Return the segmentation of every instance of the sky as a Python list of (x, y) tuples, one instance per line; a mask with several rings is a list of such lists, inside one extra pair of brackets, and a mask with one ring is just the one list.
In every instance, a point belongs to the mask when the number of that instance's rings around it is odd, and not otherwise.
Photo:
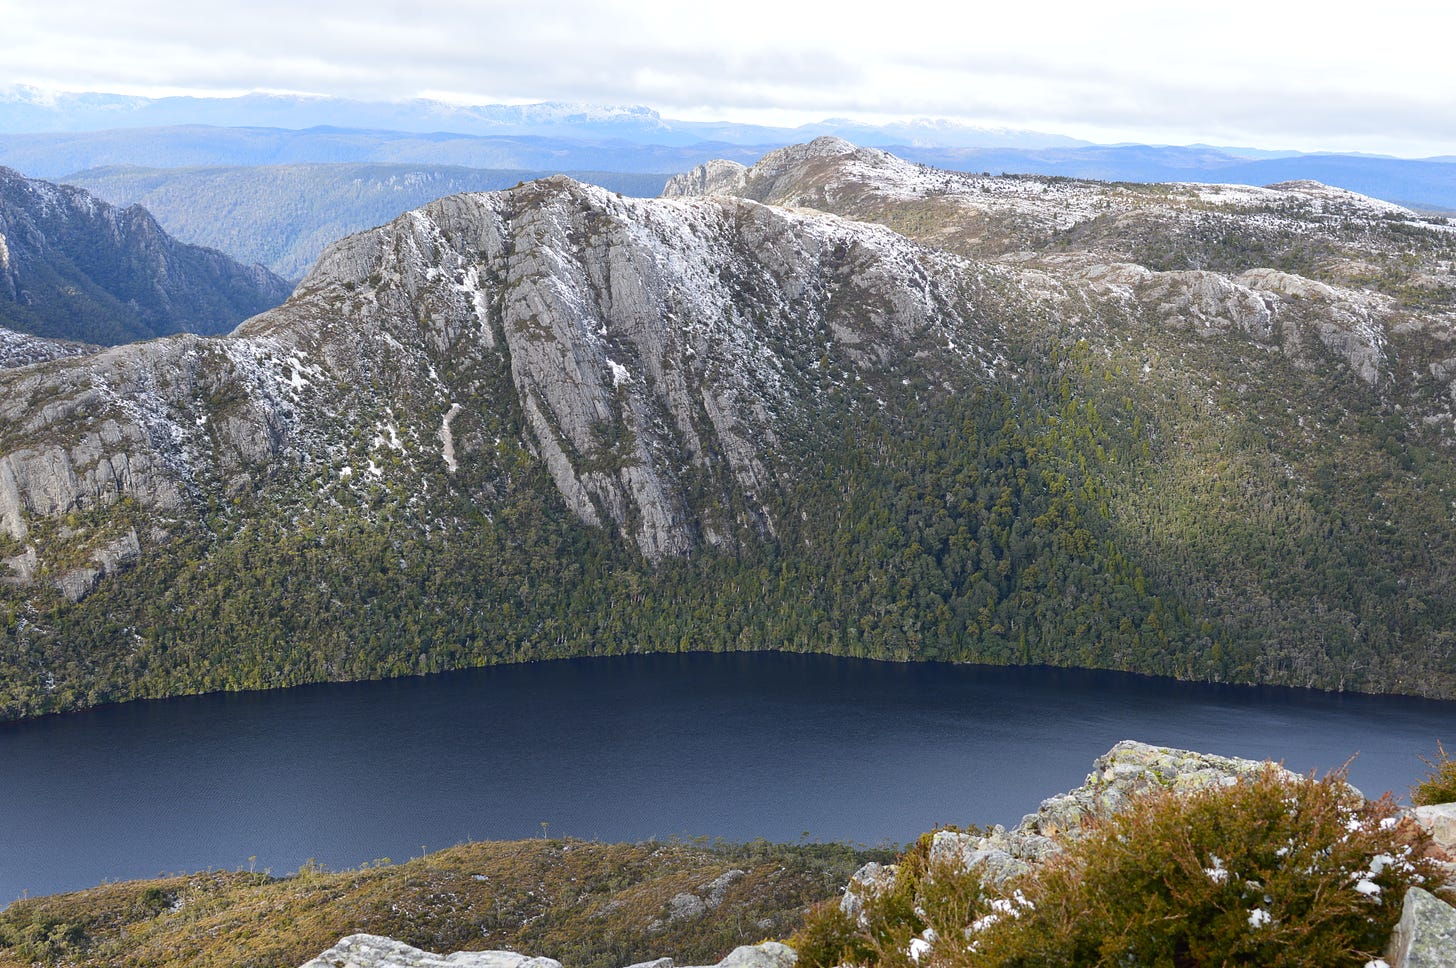
[(60, 90), (147, 94), (236, 94), (265, 89), (391, 101), (422, 96), (473, 104), (558, 100), (650, 106), (668, 117), (794, 125), (838, 116), (866, 120), (933, 118), (1062, 134), (1102, 143), (1211, 144), (1280, 149), (1370, 152), (1412, 157), (1456, 154), (1456, 7), (1447, 0), (1395, 0), (1356, 8), (1272, 0), (1229, 0), (1204, 6), (1177, 2), (985, 2), (740, 0), (692, 4), (650, 0), (160, 0), (0, 0), (0, 82)]

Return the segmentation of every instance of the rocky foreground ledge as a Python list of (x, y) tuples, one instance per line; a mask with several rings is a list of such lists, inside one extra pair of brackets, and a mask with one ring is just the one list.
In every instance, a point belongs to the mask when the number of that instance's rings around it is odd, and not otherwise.
[[(415, 948), (392, 939), (368, 934), (355, 934), (343, 939), (335, 946), (305, 964), (302, 968), (563, 968), (562, 963), (552, 958), (534, 957), (508, 951), (487, 951), (457, 952), (444, 956)], [(798, 959), (794, 950), (786, 945), (773, 941), (751, 946), (741, 946), (715, 965), (700, 968), (792, 968)], [(628, 968), (679, 968), (670, 957), (634, 964)]]
[[(938, 830), (931, 841), (931, 863), (948, 861), (979, 870), (989, 882), (1002, 883), (1027, 872), (1080, 836), (1089, 818), (1118, 811), (1142, 794), (1157, 790), (1187, 792), (1252, 778), (1267, 766), (1263, 762), (1160, 747), (1125, 740), (1097, 759), (1083, 786), (1047, 800), (1010, 831), (998, 826), (985, 835)], [(430, 953), (378, 935), (357, 934), (346, 937), (301, 968), (564, 968), (560, 961), (504, 951)], [(1403, 913), (1384, 961), (1371, 962), (1370, 968), (1456, 968), (1456, 909), (1423, 890), (1412, 887), (1403, 903)], [(1456, 876), (1456, 802), (1415, 808), (1407, 812), (1432, 838), (1443, 864)], [(739, 947), (712, 968), (794, 968), (797, 952), (782, 943), (768, 941), (758, 945)], [(857, 915), (867, 898), (895, 880), (896, 866), (870, 863), (861, 869), (846, 888), (840, 905), (847, 914)], [(670, 957), (635, 964), (627, 968), (678, 968)]]

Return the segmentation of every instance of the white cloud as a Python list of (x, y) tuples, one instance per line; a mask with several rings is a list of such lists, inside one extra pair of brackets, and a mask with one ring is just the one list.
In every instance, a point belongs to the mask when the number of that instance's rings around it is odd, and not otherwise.
[(1428, 154), (1456, 152), (1456, 62), (1435, 48), (1456, 23), (1449, 3), (1395, 0), (1354, 19), (1287, 0), (1235, 0), (1213, 7), (1160, 2), (1014, 4), (773, 0), (687, 5), (655, 0), (545, 0), (505, 3), (488, 0), (310, 0), (303, 4), (278, 0), (153, 0), (141, 5), (88, 0), (0, 0), (0, 81), (74, 90), (146, 91), (278, 89), (390, 100), (449, 90), (462, 99), (526, 101), (553, 99), (648, 104), (671, 116), (808, 122), (830, 116), (932, 116), (1064, 132), (1098, 140), (1187, 141)]

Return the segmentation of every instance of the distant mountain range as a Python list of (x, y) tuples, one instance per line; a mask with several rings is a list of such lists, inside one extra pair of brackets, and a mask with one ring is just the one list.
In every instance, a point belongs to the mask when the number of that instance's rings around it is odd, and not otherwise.
[(696, 122), (665, 118), (649, 107), (548, 102), (534, 104), (461, 106), (433, 100), (416, 99), (394, 102), (370, 102), (328, 97), (257, 93), (231, 98), (168, 97), (159, 99), (100, 93), (54, 93), (23, 87), (0, 88), (0, 133), (71, 132), (198, 125), (306, 129), (320, 126), (420, 134), (447, 132), (476, 136), (503, 137), (543, 136), (560, 139), (609, 140), (664, 146), (688, 146), (706, 142), (745, 146), (794, 143), (830, 133), (866, 144), (919, 144), (946, 147), (1066, 147), (1088, 143), (1074, 138), (1025, 130), (967, 125), (943, 120), (921, 119), (877, 125), (846, 119), (830, 119), (793, 128), (726, 122)]
[(315, 163), (442, 165), (486, 169), (606, 171), (667, 174), (686, 169), (718, 156), (750, 163), (769, 149), (707, 142), (686, 146), (646, 145), (620, 140), (592, 140), (530, 136), (486, 137), (446, 133), (426, 134), (326, 127), (299, 129), (191, 126), (70, 133), (0, 134), (0, 163), (37, 177), (57, 179), (76, 171), (113, 166), (134, 166), (150, 168), (221, 167)]
[(1289, 180), (1314, 180), (1431, 212), (1456, 211), (1456, 165), (1450, 157), (1416, 160), (1369, 155), (1314, 154), (1235, 147), (1122, 145), (1101, 146), (1054, 134), (923, 119), (879, 125), (834, 118), (794, 128), (723, 122), (694, 122), (665, 118), (650, 108), (561, 104), (460, 106), (425, 100), (384, 103), (333, 98), (255, 94), (234, 98), (145, 98), (106, 94), (52, 94), (15, 87), (0, 90), (0, 162), (34, 177), (60, 179), (73, 172), (112, 166), (158, 168), (317, 164), (394, 164), (557, 172), (672, 173), (718, 158), (750, 163), (770, 150), (827, 134), (882, 148), (910, 160), (960, 171), (1057, 175), (1086, 179), (1144, 182), (1187, 181), (1260, 185)]

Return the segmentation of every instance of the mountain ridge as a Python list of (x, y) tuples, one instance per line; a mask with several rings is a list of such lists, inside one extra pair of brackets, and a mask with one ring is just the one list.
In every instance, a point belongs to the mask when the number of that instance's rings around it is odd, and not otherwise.
[[(1451, 224), (1323, 187), (1133, 186), (940, 172), (830, 139), (766, 157), (755, 169), (719, 165), (675, 184), (692, 191), (722, 176), (776, 204), (735, 197), (624, 198), (558, 177), (491, 194), (453, 196), (330, 246), (289, 302), (220, 339), (177, 338), (0, 372), (0, 560), (9, 564), (5, 711), (12, 716), (145, 695), (430, 671), (486, 662), (621, 651), (779, 647), (885, 658), (1095, 666), (1190, 678), (1456, 696), (1447, 551), (1455, 543)], [(83, 669), (67, 642), (92, 643)]]

